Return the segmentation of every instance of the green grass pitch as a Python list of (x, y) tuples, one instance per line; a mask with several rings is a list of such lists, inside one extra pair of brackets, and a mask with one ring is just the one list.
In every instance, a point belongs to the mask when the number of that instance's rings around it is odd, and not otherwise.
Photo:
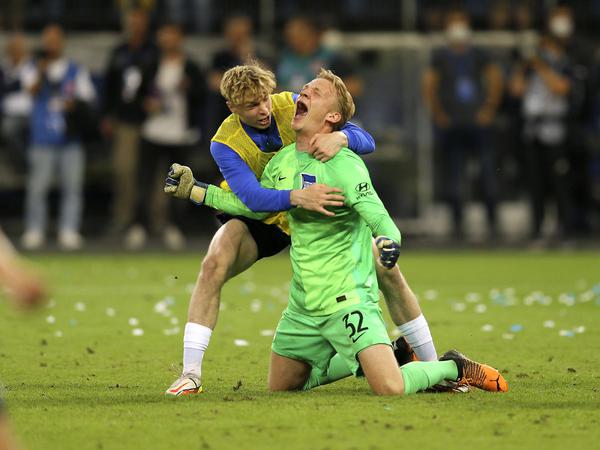
[(600, 437), (600, 255), (596, 253), (463, 253), (419, 253), (401, 256), (401, 267), (420, 299), (440, 353), (451, 347), (502, 369), (511, 389), (504, 395), (475, 391), (465, 395), (423, 394), (400, 398), (373, 397), (364, 379), (349, 379), (305, 393), (270, 394), (265, 389), (271, 334), (285, 305), (290, 271), (287, 255), (259, 262), (254, 268), (231, 281), (223, 291), (220, 319), (204, 361), (204, 395), (169, 400), (161, 394), (180, 371), (182, 336), (190, 290), (200, 264), (201, 255), (40, 255), (33, 259), (51, 281), (53, 291), (50, 306), (31, 316), (19, 315), (0, 303), (0, 377), (13, 424), (27, 449), (55, 450), (80, 449), (352, 449), (431, 448), (452, 449), (597, 448)]

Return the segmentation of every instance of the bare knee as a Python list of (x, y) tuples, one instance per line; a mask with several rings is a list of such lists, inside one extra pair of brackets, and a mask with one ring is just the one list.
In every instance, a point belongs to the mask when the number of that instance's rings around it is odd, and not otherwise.
[(230, 264), (224, 258), (214, 255), (209, 254), (204, 259), (201, 265), (201, 269), (199, 277), (199, 281), (202, 283), (218, 284), (222, 285), (226, 280), (226, 279)]

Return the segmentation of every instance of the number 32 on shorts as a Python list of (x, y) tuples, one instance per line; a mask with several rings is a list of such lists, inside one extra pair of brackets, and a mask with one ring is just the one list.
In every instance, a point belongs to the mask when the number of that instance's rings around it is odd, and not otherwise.
[(361, 311), (355, 310), (343, 316), (343, 321), (345, 326), (350, 332), (349, 337), (353, 342), (357, 342), (358, 339), (364, 335), (369, 328), (365, 326), (363, 328), (363, 322), (364, 318)]

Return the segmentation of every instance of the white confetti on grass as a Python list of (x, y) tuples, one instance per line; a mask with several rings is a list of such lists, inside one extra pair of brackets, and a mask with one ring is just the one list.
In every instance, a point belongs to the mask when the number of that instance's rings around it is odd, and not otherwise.
[(54, 334), (55, 337), (59, 338), (63, 336), (63, 332), (60, 330), (56, 330)]
[(270, 295), (275, 298), (279, 298), (284, 293), (281, 288), (277, 287), (272, 287), (269, 292)]
[(506, 340), (510, 340), (514, 339), (514, 334), (510, 333), (503, 333), (502, 336), (502, 338)]
[(262, 308), (262, 301), (259, 299), (256, 298), (252, 300), (250, 304), (250, 308), (251, 312), (256, 313), (258, 313)]
[(135, 326), (139, 325), (139, 319), (135, 318), (136, 317), (132, 317), (128, 319), (128, 324), (131, 326), (135, 327)]
[(50, 315), (46, 317), (46, 322), (50, 324), (54, 324), (56, 321), (56, 320), (55, 316), (51, 315)]
[(79, 312), (84, 312), (86, 309), (86, 304), (82, 302), (76, 302), (74, 306), (75, 310)]
[(105, 312), (108, 317), (114, 317), (116, 314), (116, 310), (114, 308), (110, 307), (108, 308), (106, 308)]
[(179, 322), (178, 318), (174, 317), (173, 316), (170, 320), (170, 323), (173, 325), (177, 325)]
[(142, 336), (144, 334), (144, 330), (140, 328), (135, 328), (131, 330), (133, 336)]
[(464, 312), (466, 309), (466, 304), (461, 302), (453, 302), (451, 308), (452, 306), (452, 310), (456, 312)]
[(425, 290), (424, 297), (426, 300), (433, 300), (437, 299), (438, 295), (438, 292), (435, 290), (431, 289), (426, 291)]
[(264, 337), (269, 337), (274, 335), (274, 330), (270, 329), (264, 329), (260, 331), (260, 335)]
[(571, 330), (561, 329), (558, 334), (562, 337), (572, 337), (576, 334)]
[(172, 328), (166, 329), (163, 330), (163, 334), (167, 335), (168, 336), (172, 335), (176, 335), (180, 333), (180, 327), (177, 326)]
[(561, 293), (559, 297), (559, 303), (570, 307), (575, 305), (576, 301), (576, 298), (574, 294), (570, 293)]
[(486, 332), (490, 332), (494, 330), (494, 326), (491, 324), (485, 324), (481, 327), (481, 331)]
[(582, 325), (580, 326), (574, 327), (573, 330), (575, 333), (580, 334), (584, 333), (586, 331), (586, 327)]
[(477, 304), (475, 308), (475, 312), (479, 314), (485, 313), (487, 310), (487, 306), (484, 304)]
[(249, 346), (249, 342), (247, 340), (241, 339), (235, 339), (234, 341), (234, 345), (240, 347), (244, 347)]
[(255, 283), (251, 281), (247, 281), (241, 285), (240, 290), (242, 294), (246, 294), (254, 292), (256, 289), (256, 285)]
[(546, 328), (554, 328), (555, 326), (556, 325), (554, 320), (546, 320), (545, 322), (544, 320), (543, 326)]
[(478, 293), (474, 292), (470, 292), (465, 295), (465, 301), (469, 303), (476, 303), (480, 302), (481, 298), (481, 295)]

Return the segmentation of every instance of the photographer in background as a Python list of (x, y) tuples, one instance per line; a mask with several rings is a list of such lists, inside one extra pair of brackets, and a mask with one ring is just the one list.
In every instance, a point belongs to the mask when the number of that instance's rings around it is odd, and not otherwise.
[(17, 32), (9, 38), (6, 47), (6, 60), (2, 67), (2, 82), (0, 87), (2, 95), (1, 111), (2, 115), (1, 122), (2, 138), (7, 148), (13, 170), (20, 172), (24, 171), (26, 164), (25, 152), (26, 153), (29, 118), (32, 108), (30, 95), (24, 86), (24, 80), (35, 71), (35, 67), (28, 55), (27, 43), (23, 34)]
[(83, 241), (79, 231), (82, 211), (82, 193), (85, 163), (85, 154), (80, 140), (83, 130), (82, 118), (87, 115), (88, 107), (95, 98), (95, 93), (88, 71), (64, 56), (64, 32), (59, 25), (48, 25), (42, 32), (42, 49), (37, 52), (37, 67), (25, 84), (33, 98), (33, 106), (30, 125), (29, 170), (26, 189), (26, 199), (25, 232), (22, 238), (22, 245), (28, 249), (38, 249), (44, 245), (46, 233), (48, 197), (54, 174), (58, 172), (61, 194), (60, 216), (58, 231), (58, 242), (62, 249), (75, 250), (81, 248)]
[(522, 99), (521, 113), (524, 123), (523, 131), (526, 171), (529, 188), (532, 216), (531, 238), (536, 241), (541, 237), (542, 227), (546, 209), (546, 198), (551, 197), (556, 203), (558, 215), (558, 235), (565, 235), (572, 229), (571, 192), (572, 167), (570, 160), (567, 142), (569, 129), (569, 118), (571, 106), (570, 96), (573, 91), (572, 63), (569, 58), (563, 40), (556, 36), (554, 18), (563, 14), (556, 9), (549, 17), (549, 33), (542, 36), (535, 55), (521, 62), (514, 71), (509, 86), (511, 94)]
[(463, 196), (462, 191), (466, 164), (470, 151), (480, 163), (480, 175), (483, 198), (485, 204), (490, 236), (495, 236), (497, 232), (496, 208), (497, 194), (495, 166), (496, 158), (494, 147), (490, 145), (492, 125), (502, 98), (503, 84), (502, 72), (497, 64), (481, 49), (475, 48), (471, 43), (471, 31), (469, 16), (463, 11), (453, 11), (448, 14), (446, 20), (446, 36), (447, 44), (435, 51), (433, 55), (431, 65), (424, 74), (423, 85), (425, 102), (431, 113), (436, 130), (437, 145), (442, 154), (447, 199), (451, 206), (454, 224), (454, 236), (461, 239), (463, 235)]

